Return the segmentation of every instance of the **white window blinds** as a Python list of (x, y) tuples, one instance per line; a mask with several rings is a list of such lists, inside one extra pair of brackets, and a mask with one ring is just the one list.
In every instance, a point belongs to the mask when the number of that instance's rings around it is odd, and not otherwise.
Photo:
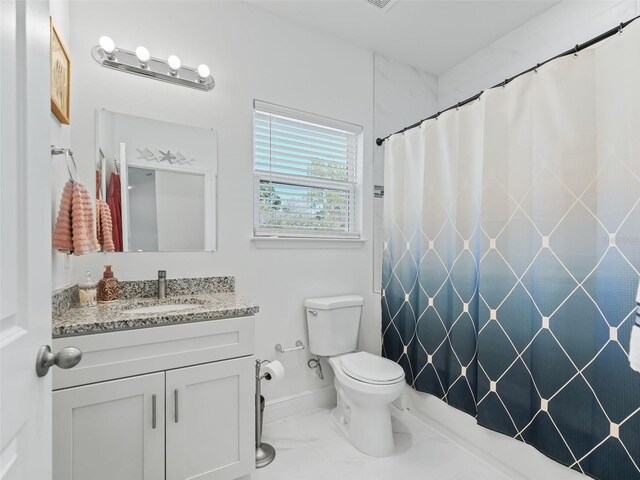
[(254, 107), (254, 154), (255, 204), (254, 235), (259, 236), (334, 236), (359, 238), (360, 234), (360, 195), (358, 169), (362, 128), (354, 125), (278, 106), (255, 101)]

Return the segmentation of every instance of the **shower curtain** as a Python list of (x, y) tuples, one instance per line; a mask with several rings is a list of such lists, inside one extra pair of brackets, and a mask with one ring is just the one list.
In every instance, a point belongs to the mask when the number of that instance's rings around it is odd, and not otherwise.
[(403, 366), (408, 383), (418, 391), (427, 392), (476, 417), (479, 424), (528, 443), (550, 457), (578, 471), (600, 479), (640, 479), (640, 376), (628, 366), (628, 348), (640, 268), (640, 21), (615, 36), (575, 55), (560, 58), (501, 87), (486, 91), (479, 100), (388, 139), (385, 145), (385, 233), (382, 304), (383, 354)]

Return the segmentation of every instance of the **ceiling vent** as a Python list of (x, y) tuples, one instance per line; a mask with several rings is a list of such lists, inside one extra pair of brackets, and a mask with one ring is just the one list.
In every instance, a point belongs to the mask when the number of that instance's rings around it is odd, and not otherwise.
[(380, 11), (385, 13), (399, 0), (363, 0), (367, 3), (375, 7)]

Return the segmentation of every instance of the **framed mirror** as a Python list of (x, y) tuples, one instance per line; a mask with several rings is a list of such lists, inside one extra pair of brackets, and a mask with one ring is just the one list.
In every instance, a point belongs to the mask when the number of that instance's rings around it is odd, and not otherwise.
[(103, 110), (96, 110), (96, 196), (107, 203), (111, 212), (115, 250), (121, 252), (214, 251), (216, 247), (217, 132), (213, 130)]

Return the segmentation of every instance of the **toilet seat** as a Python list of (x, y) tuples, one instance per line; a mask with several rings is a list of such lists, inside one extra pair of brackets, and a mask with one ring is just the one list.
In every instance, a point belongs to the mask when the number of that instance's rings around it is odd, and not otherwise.
[(365, 352), (356, 352), (341, 356), (341, 363), (343, 372), (348, 376), (361, 382), (376, 385), (385, 385), (397, 383), (403, 380), (405, 375), (403, 368), (393, 361)]

